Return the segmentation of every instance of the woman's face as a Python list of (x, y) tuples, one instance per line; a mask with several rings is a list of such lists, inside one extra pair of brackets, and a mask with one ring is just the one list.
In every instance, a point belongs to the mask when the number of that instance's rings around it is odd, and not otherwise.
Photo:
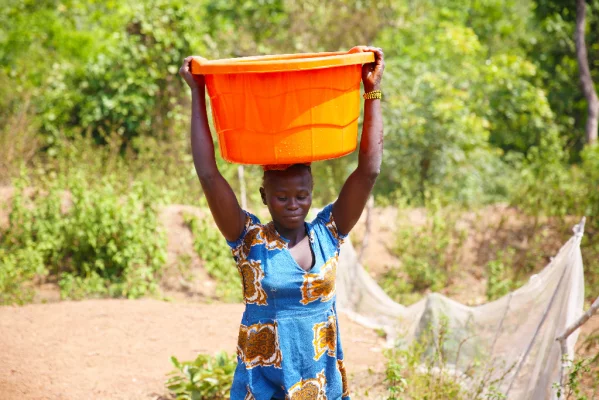
[(312, 203), (312, 176), (309, 168), (296, 168), (292, 167), (283, 171), (268, 171), (265, 175), (263, 187), (260, 190), (263, 202), (268, 208), (273, 219), (280, 227), (291, 230), (303, 227), (304, 222)]

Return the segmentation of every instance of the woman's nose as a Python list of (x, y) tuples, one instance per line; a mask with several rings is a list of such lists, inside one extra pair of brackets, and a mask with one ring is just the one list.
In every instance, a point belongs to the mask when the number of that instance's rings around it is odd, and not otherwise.
[(298, 203), (296, 199), (291, 199), (288, 205), (288, 208), (292, 210), (299, 208), (299, 207)]

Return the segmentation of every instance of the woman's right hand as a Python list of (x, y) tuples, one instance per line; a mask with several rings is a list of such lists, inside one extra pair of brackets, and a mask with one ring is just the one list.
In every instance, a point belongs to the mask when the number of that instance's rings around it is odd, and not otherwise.
[(204, 58), (197, 56), (190, 56), (186, 57), (179, 71), (179, 75), (183, 78), (193, 92), (197, 90), (204, 87), (205, 83), (204, 76), (191, 73), (191, 63), (193, 59), (200, 60), (205, 60)]

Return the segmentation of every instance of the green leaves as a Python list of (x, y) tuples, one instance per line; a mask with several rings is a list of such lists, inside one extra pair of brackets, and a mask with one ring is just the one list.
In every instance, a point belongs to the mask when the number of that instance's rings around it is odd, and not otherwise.
[[(142, 187), (136, 184), (125, 194), (117, 193), (108, 178), (90, 187), (80, 174), (71, 178), (63, 191), (57, 182), (50, 183), (46, 193), (40, 191), (35, 198), (31, 199), (24, 195), (24, 186), (18, 189), (13, 201), (9, 227), (3, 234), (2, 240), (8, 251), (5, 255), (0, 252), (0, 263), (5, 277), (0, 279), (0, 285), (10, 286), (31, 279), (35, 276), (43, 277), (49, 273), (58, 277), (62, 297), (77, 299), (92, 296), (106, 296), (136, 298), (157, 292), (158, 286), (156, 279), (166, 260), (166, 238), (156, 219), (156, 210), (145, 202)], [(61, 204), (68, 197), (71, 204), (67, 211), (63, 212)], [(18, 269), (18, 274), (12, 273), (12, 269)]]
[(401, 265), (390, 269), (380, 278), (379, 283), (386, 293), (402, 304), (410, 304), (416, 302), (424, 291), (438, 291), (446, 287), (449, 281), (455, 274), (458, 253), (466, 238), (467, 233), (465, 229), (459, 227), (458, 220), (459, 215), (450, 209), (442, 209), (437, 198), (430, 198), (427, 213), (427, 221), (421, 225), (408, 226), (398, 231), (396, 245), (393, 252), (400, 258)]
[(203, 262), (204, 267), (210, 276), (216, 280), (216, 293), (219, 298), (228, 302), (238, 302), (242, 300), (242, 293), (241, 284), (237, 267), (232, 257), (231, 252), (220, 232), (204, 218), (201, 219), (191, 215), (184, 215), (185, 221), (191, 230), (194, 238), (194, 248), (200, 258)]
[(230, 389), (232, 384), (234, 372), (237, 365), (236, 357), (223, 352), (219, 352), (213, 357), (203, 354), (199, 354), (195, 360), (191, 361), (180, 362), (176, 357), (172, 356), (171, 361), (176, 369), (168, 375), (173, 375), (166, 381), (166, 386), (178, 400), (193, 400), (197, 399), (210, 400), (223, 400), (229, 398)]

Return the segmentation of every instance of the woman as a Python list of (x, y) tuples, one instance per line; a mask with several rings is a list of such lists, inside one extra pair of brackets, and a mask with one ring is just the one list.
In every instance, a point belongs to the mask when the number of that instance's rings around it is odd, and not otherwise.
[[(336, 201), (324, 208), (312, 222), (304, 221), (312, 204), (313, 181), (309, 165), (266, 166), (260, 194), (272, 217), (272, 222), (264, 225), (254, 215), (242, 210), (231, 187), (218, 170), (206, 112), (204, 77), (190, 74), (191, 57), (187, 57), (179, 72), (192, 90), (191, 144), (195, 167), (215, 222), (230, 246), (243, 281), (243, 290), (246, 307), (242, 318), (237, 349), (238, 363), (231, 392), (231, 399), (265, 399), (349, 399), (349, 394), (338, 328), (335, 300), (335, 273), (341, 244), (359, 219), (379, 173), (383, 150), (383, 130), (380, 96), (365, 95), (363, 132), (360, 143), (358, 166), (345, 182)], [(380, 91), (384, 64), (383, 51), (377, 48), (362, 46), (361, 50), (375, 53), (375, 62), (362, 66), (362, 80), (366, 94)]]

